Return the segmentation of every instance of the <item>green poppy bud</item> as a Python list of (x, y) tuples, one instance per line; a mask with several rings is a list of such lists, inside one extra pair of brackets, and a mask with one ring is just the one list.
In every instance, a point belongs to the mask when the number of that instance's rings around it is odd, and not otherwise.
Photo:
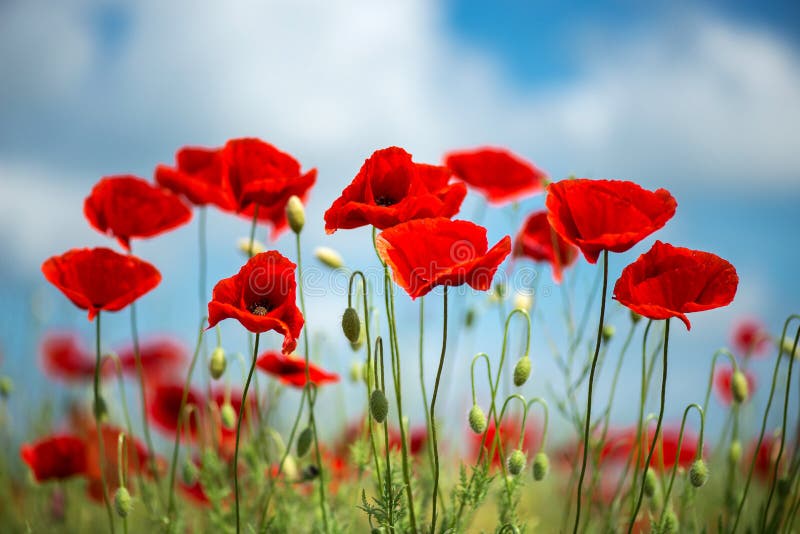
[(117, 514), (122, 518), (126, 518), (129, 514), (133, 507), (131, 495), (127, 489), (123, 486), (116, 491), (114, 498), (114, 504)]
[(604, 342), (610, 341), (613, 337), (616, 331), (614, 326), (609, 324), (605, 324), (602, 330), (602, 338)]
[(549, 472), (550, 467), (549, 460), (547, 454), (543, 452), (538, 452), (535, 457), (533, 464), (533, 474), (534, 480), (539, 481), (543, 480)]
[(471, 309), (468, 309), (465, 315), (464, 321), (466, 329), (467, 328), (471, 328), (474, 323), (476, 314), (474, 308), (469, 308)]
[(237, 415), (231, 403), (228, 401), (222, 405), (220, 414), (223, 426), (228, 429), (232, 429), (236, 427), (237, 421)]
[(365, 364), (360, 361), (354, 361), (351, 365), (349, 375), (351, 381), (355, 383), (359, 382), (365, 379), (366, 376), (365, 371)]
[(370, 412), (375, 421), (379, 423), (383, 423), (388, 413), (388, 402), (384, 393), (380, 390), (376, 389), (370, 394)]
[(238, 239), (237, 245), (240, 251), (248, 258), (256, 255), (266, 250), (266, 246), (258, 240), (253, 239), (251, 248), (251, 241), (249, 237), (243, 237)]
[(187, 459), (183, 464), (181, 473), (183, 481), (188, 485), (193, 485), (197, 481), (199, 474), (199, 470), (195, 463), (191, 459)]
[(516, 292), (514, 299), (514, 309), (521, 309), (525, 311), (530, 311), (533, 303), (533, 297), (529, 294), (521, 292)]
[(342, 329), (347, 339), (352, 343), (357, 343), (360, 336), (360, 322), (357, 311), (351, 307), (347, 307), (342, 318)]
[(742, 447), (741, 442), (737, 439), (732, 441), (728, 451), (728, 461), (733, 465), (738, 464), (741, 458), (742, 454)]
[(526, 463), (526, 456), (521, 450), (517, 449), (512, 452), (507, 461), (507, 466), (508, 470), (511, 475), (516, 476), (524, 470)]
[(514, 383), (517, 387), (523, 386), (528, 379), (531, 373), (531, 361), (530, 357), (526, 355), (519, 360), (518, 361), (514, 369), (513, 377)]
[(317, 247), (314, 253), (316, 258), (322, 263), (328, 267), (334, 269), (338, 269), (344, 267), (344, 261), (341, 255), (334, 249), (327, 247)]
[(656, 494), (657, 484), (657, 477), (655, 473), (652, 469), (648, 469), (645, 476), (644, 483), (644, 493), (648, 498), (652, 498)]
[(293, 194), (289, 199), (286, 205), (286, 213), (289, 226), (295, 234), (299, 234), (303, 229), (305, 221), (305, 214), (303, 205), (299, 197)]
[(667, 510), (664, 514), (661, 525), (660, 532), (662, 534), (677, 534), (679, 531), (679, 523), (676, 514), (671, 510)]
[(749, 385), (744, 373), (738, 370), (733, 372), (731, 379), (731, 390), (733, 398), (737, 403), (741, 403), (748, 399), (749, 393)]
[(707, 482), (709, 475), (708, 467), (702, 459), (697, 459), (692, 464), (689, 473), (689, 477), (692, 485), (696, 488), (700, 488)]
[(642, 316), (632, 310), (630, 310), (630, 318), (633, 324), (635, 324), (639, 322), (642, 318)]
[(474, 404), (469, 413), (469, 417), (468, 418), (470, 427), (474, 433), (478, 434), (482, 434), (486, 430), (487, 422), (486, 417), (483, 411), (478, 404)]
[(14, 386), (13, 382), (10, 377), (6, 376), (2, 376), (0, 379), (0, 397), (6, 399), (12, 394), (14, 390)]
[(99, 396), (95, 399), (94, 406), (94, 412), (96, 419), (102, 422), (107, 421), (108, 415), (107, 406), (103, 397)]
[(216, 347), (212, 353), (209, 362), (209, 372), (212, 378), (216, 380), (222, 377), (226, 369), (227, 364), (225, 352), (222, 347)]
[(300, 434), (297, 441), (296, 448), (297, 456), (300, 458), (306, 455), (310, 448), (312, 441), (313, 437), (313, 433), (311, 427), (306, 427)]

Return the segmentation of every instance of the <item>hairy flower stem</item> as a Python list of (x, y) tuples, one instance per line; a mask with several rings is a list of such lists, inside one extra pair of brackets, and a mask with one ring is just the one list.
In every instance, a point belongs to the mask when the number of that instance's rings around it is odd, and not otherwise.
[(235, 500), (236, 530), (237, 534), (240, 532), (240, 507), (238, 473), (238, 461), (240, 440), (241, 426), (242, 420), (246, 410), (246, 400), (248, 391), (254, 371), (256, 363), (260, 336), (260, 333), (256, 333), (255, 337), (252, 361), (248, 375), (243, 390), (241, 406), (238, 413), (236, 431), (233, 468), (234, 478)]
[(577, 489), (576, 500), (576, 517), (573, 530), (573, 534), (577, 533), (579, 527), (581, 511), (582, 491), (589, 451), (589, 436), (591, 424), (591, 416), (593, 385), (596, 369), (602, 338), (608, 277), (608, 252), (606, 249), (603, 253), (603, 285), (602, 290), (600, 315), (594, 355), (592, 361), (588, 385), (587, 405), (584, 428), (583, 450), (582, 463)]
[(99, 451), (99, 464), (103, 497), (109, 521), (109, 529), (112, 534), (115, 532), (113, 514), (109, 497), (105, 472), (105, 449), (101, 418), (104, 414), (102, 413), (104, 404), (101, 404), (100, 387), (101, 351), (101, 312), (98, 312), (96, 318), (96, 361), (93, 386), (94, 388), (94, 412)]
[(435, 417), (435, 408), (438, 392), (446, 351), (447, 339), (448, 307), (447, 303), (448, 289), (445, 285), (443, 297), (443, 321), (442, 348), (431, 401), (429, 418), (433, 449), (434, 471), (434, 480), (432, 502), (432, 515), (430, 532), (435, 533), (437, 518), (437, 502), (440, 470), (438, 448), (437, 433)]
[(661, 392), (659, 414), (654, 435), (645, 464), (639, 495), (628, 528), (628, 534), (632, 532), (638, 514), (642, 503), (646, 482), (646, 478), (655, 449), (657, 445), (662, 425), (665, 403), (667, 374), (668, 368), (668, 347), (670, 319), (666, 319), (665, 325), (664, 342), (663, 363)]

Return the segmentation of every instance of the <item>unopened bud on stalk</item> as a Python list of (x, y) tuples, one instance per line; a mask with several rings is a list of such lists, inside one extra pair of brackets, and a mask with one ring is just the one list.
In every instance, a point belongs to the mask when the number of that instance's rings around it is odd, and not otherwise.
[(533, 464), (533, 474), (534, 480), (539, 481), (543, 480), (549, 472), (550, 465), (549, 463), (549, 459), (546, 453), (542, 452), (538, 452), (535, 457)]
[(365, 371), (365, 364), (360, 361), (354, 361), (350, 367), (350, 371), (349, 375), (352, 382), (357, 383), (365, 379), (366, 376)]
[(702, 487), (707, 481), (709, 476), (709, 472), (705, 462), (701, 459), (697, 459), (692, 464), (689, 473), (690, 483), (696, 488)]
[(526, 456), (521, 450), (517, 449), (512, 452), (507, 461), (507, 467), (510, 474), (514, 476), (518, 475), (524, 470), (526, 463)]
[(741, 443), (738, 439), (734, 439), (731, 443), (728, 452), (728, 461), (733, 465), (738, 464), (741, 458), (742, 454), (742, 447)]
[(228, 401), (222, 405), (220, 413), (223, 426), (230, 430), (236, 427), (237, 419), (237, 415), (231, 403)]
[(289, 226), (295, 234), (299, 234), (303, 229), (305, 222), (305, 214), (303, 205), (299, 197), (293, 194), (289, 199), (286, 205), (286, 213)]
[(10, 377), (6, 376), (2, 376), (0, 379), (0, 397), (6, 399), (12, 394), (14, 390), (14, 386), (13, 382)]
[(300, 434), (298, 438), (296, 448), (297, 456), (301, 458), (307, 454), (310, 448), (312, 442), (313, 434), (311, 427), (306, 427)]
[(661, 526), (659, 530), (660, 534), (677, 534), (679, 531), (679, 523), (676, 514), (671, 510), (667, 510), (664, 514)]
[(227, 364), (225, 350), (221, 347), (216, 347), (213, 351), (209, 360), (209, 372), (212, 378), (216, 380), (222, 377), (226, 369)]
[(116, 491), (114, 498), (114, 504), (117, 514), (122, 518), (126, 518), (132, 509), (132, 499), (128, 490), (123, 486)]
[(533, 297), (529, 294), (517, 292), (514, 298), (514, 309), (521, 309), (525, 311), (530, 311), (533, 301)]
[[(792, 356), (792, 352), (794, 347), (794, 340), (789, 337), (785, 337), (782, 341), (782, 351), (784, 355), (788, 356)], [(800, 345), (798, 345), (797, 353), (794, 354), (795, 357), (800, 357)]]
[(239, 250), (248, 258), (255, 255), (265, 251), (266, 249), (265, 245), (259, 241), (254, 239), (252, 242), (252, 249), (250, 246), (251, 242), (249, 238), (244, 237), (239, 239), (237, 243)]
[(531, 373), (531, 368), (532, 366), (530, 357), (525, 354), (517, 363), (514, 369), (513, 378), (515, 386), (519, 387), (525, 384)]
[(475, 311), (473, 308), (469, 308), (471, 309), (468, 309), (465, 315), (464, 322), (466, 328), (471, 328), (474, 323), (475, 319)]
[(381, 390), (375, 389), (370, 396), (370, 412), (375, 421), (379, 423), (383, 423), (388, 413), (388, 402), (384, 393)]
[(644, 483), (644, 493), (648, 498), (652, 498), (656, 494), (657, 482), (657, 478), (655, 473), (652, 469), (648, 469), (645, 476)]
[(614, 326), (609, 324), (605, 324), (602, 330), (602, 338), (604, 342), (609, 342), (614, 335), (616, 331)]
[(499, 302), (505, 299), (507, 295), (507, 286), (501, 282), (497, 282), (494, 286), (492, 291), (490, 295), (490, 300), (493, 302)]
[(94, 413), (97, 420), (103, 422), (107, 420), (108, 416), (107, 406), (103, 397), (99, 396), (95, 399), (94, 406)]
[(630, 309), (630, 318), (633, 324), (637, 324), (642, 318), (642, 316), (634, 311)]
[(357, 343), (360, 336), (360, 322), (357, 311), (351, 307), (347, 307), (342, 318), (342, 329), (347, 339), (352, 343)]
[(327, 247), (317, 247), (314, 252), (316, 258), (325, 265), (333, 269), (338, 269), (344, 267), (344, 261), (341, 255), (334, 249)]
[(749, 393), (749, 385), (744, 373), (738, 370), (733, 372), (731, 379), (731, 390), (733, 398), (737, 403), (741, 403), (748, 399)]
[(478, 434), (482, 434), (486, 430), (487, 422), (486, 417), (482, 409), (478, 404), (474, 404), (469, 413), (469, 417), (468, 418), (470, 427), (474, 433)]

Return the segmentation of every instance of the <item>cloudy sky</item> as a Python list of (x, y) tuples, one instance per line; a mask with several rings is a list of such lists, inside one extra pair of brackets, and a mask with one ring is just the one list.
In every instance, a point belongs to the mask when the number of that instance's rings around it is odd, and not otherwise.
[[(633, 2), (545, 2), (534, 8), (523, 2), (336, 1), (332, 2), (201, 1), (7, 0), (0, 5), (0, 273), (2, 369), (19, 383), (45, 384), (35, 366), (38, 331), (31, 326), (31, 297), (43, 311), (44, 327), (74, 328), (89, 340), (92, 326), (41, 278), (38, 267), (45, 258), (76, 246), (110, 243), (87, 226), (81, 212), (81, 201), (100, 176), (124, 173), (150, 177), (155, 164), (169, 161), (182, 145), (219, 145), (231, 137), (258, 136), (295, 155), (307, 167), (318, 167), (319, 179), (307, 211), (306, 256), (318, 244), (338, 248), (353, 268), (375, 265), (366, 231), (323, 235), (321, 214), (374, 149), (402, 145), (419, 161), (438, 162), (446, 150), (485, 144), (504, 145), (530, 159), (556, 179), (570, 175), (631, 179), (651, 188), (667, 187), (679, 201), (677, 216), (656, 238), (714, 252), (736, 264), (742, 283), (733, 306), (694, 317), (691, 335), (674, 328), (673, 415), (702, 392), (712, 350), (727, 343), (732, 321), (745, 316), (761, 317), (774, 333), (800, 303), (796, 230), (800, 227), (800, 41), (795, 25), (800, 7), (791, 2), (700, 4), (679, 1), (649, 3), (646, 10)], [(191, 344), (198, 308), (196, 286), (196, 228), (194, 224), (136, 248), (164, 272), (165, 283), (141, 302), (142, 332), (169, 332)], [(210, 281), (232, 274), (241, 263), (233, 242), (247, 232), (247, 222), (210, 213)], [(323, 363), (345, 374), (352, 358), (335, 327), (345, 297), (312, 298), (311, 327), (325, 333)], [(515, 231), (521, 216), (543, 202), (535, 197), (513, 214), (489, 210), (490, 240)], [(456, 380), (465, 380), (467, 352), (497, 351), (499, 333), (486, 336), (488, 346), (460, 347), (451, 371)], [(531, 392), (546, 392), (543, 384), (556, 369), (543, 341), (535, 349), (535, 368), (542, 379)], [(124, 312), (108, 319), (108, 344), (125, 340), (128, 317)], [(612, 277), (650, 245), (652, 239), (612, 261)], [(580, 307), (595, 270), (582, 264), (575, 299)], [(545, 318), (562, 313), (558, 290), (540, 300)], [(439, 344), (438, 323), (432, 320), (425, 349), (433, 356)], [(401, 301), (401, 317), (413, 326), (417, 307)], [(234, 351), (243, 349), (237, 328), (225, 329)], [(272, 246), (294, 257), (290, 239), (283, 238)], [(20, 388), (24, 399), (40, 399), (36, 388)], [(462, 213), (471, 216), (479, 199), (469, 198)], [(631, 362), (623, 376), (633, 379), (639, 371)], [(625, 331), (624, 314), (616, 310), (619, 331)], [(483, 303), (478, 294), (460, 302)], [(434, 295), (427, 306), (438, 308), (440, 298)], [(621, 406), (620, 420), (631, 414)]]

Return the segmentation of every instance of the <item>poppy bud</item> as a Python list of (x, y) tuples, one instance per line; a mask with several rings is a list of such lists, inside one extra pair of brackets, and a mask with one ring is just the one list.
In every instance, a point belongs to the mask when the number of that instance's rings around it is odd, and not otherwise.
[(227, 365), (225, 352), (222, 347), (217, 347), (213, 351), (209, 361), (209, 373), (214, 380), (219, 379), (224, 373)]
[(657, 478), (655, 473), (652, 469), (648, 469), (645, 476), (644, 483), (644, 493), (648, 498), (652, 498), (656, 494), (657, 482)]
[(354, 361), (350, 367), (350, 373), (349, 375), (352, 382), (356, 383), (361, 381), (365, 379), (365, 364), (360, 361)]
[(631, 321), (633, 324), (637, 324), (642, 318), (642, 316), (634, 311), (630, 309), (630, 317)]
[(357, 343), (360, 336), (360, 322), (357, 311), (351, 307), (347, 307), (342, 318), (342, 329), (347, 339), (352, 343)]
[(495, 284), (490, 295), (490, 300), (493, 302), (499, 302), (505, 299), (507, 292), (507, 288), (505, 284), (501, 282)]
[(94, 412), (95, 416), (98, 421), (105, 421), (108, 416), (107, 406), (102, 396), (98, 396), (95, 400), (94, 407)]
[[(794, 346), (794, 340), (789, 337), (784, 337), (782, 344), (782, 350), (783, 354), (791, 357)], [(794, 355), (797, 356), (800, 354), (800, 350), (798, 350), (798, 353)]]
[(533, 474), (534, 480), (539, 481), (543, 480), (549, 472), (550, 465), (549, 463), (549, 459), (546, 453), (542, 452), (538, 452), (535, 457), (533, 464)]
[(222, 405), (220, 414), (221, 416), (223, 426), (228, 429), (232, 429), (236, 426), (237, 420), (237, 415), (231, 403), (228, 401)]
[(6, 376), (2, 376), (0, 379), (0, 397), (6, 399), (12, 394), (14, 390), (14, 386), (13, 382), (10, 377)]
[(312, 442), (313, 434), (311, 427), (305, 427), (299, 436), (297, 441), (296, 448), (297, 456), (300, 458), (304, 456), (309, 450)]
[(465, 315), (464, 321), (465, 325), (466, 328), (470, 328), (474, 323), (475, 319), (475, 311), (473, 308), (469, 308), (471, 309), (468, 309)]
[(132, 509), (132, 499), (128, 490), (123, 486), (116, 491), (114, 498), (114, 504), (117, 514), (122, 518), (126, 518)]
[(379, 423), (383, 423), (388, 413), (388, 402), (384, 393), (381, 390), (375, 389), (370, 396), (370, 412), (375, 421)]
[(516, 292), (514, 300), (514, 308), (529, 311), (532, 306), (533, 300), (532, 295), (520, 292)]
[(240, 251), (248, 258), (265, 251), (266, 249), (265, 245), (259, 241), (254, 239), (252, 242), (252, 248), (250, 238), (244, 238), (238, 239), (237, 245)]
[(516, 476), (524, 470), (526, 462), (526, 456), (521, 450), (517, 449), (512, 452), (507, 461), (507, 467), (510, 474)]
[(731, 443), (730, 447), (728, 451), (728, 461), (733, 465), (738, 464), (741, 458), (742, 454), (742, 447), (741, 443), (738, 439), (734, 439)]
[(199, 471), (195, 463), (191, 459), (186, 459), (182, 467), (182, 478), (184, 483), (191, 486), (196, 482), (199, 475)]
[(333, 269), (339, 269), (344, 267), (344, 261), (341, 255), (334, 249), (327, 247), (317, 247), (314, 253), (316, 258), (325, 265)]
[(611, 340), (615, 333), (615, 327), (609, 324), (605, 324), (602, 330), (602, 338), (605, 343)]
[(676, 534), (679, 530), (679, 523), (676, 514), (671, 510), (667, 510), (664, 514), (660, 529), (658, 530), (662, 534)]
[(286, 205), (286, 213), (289, 226), (295, 234), (299, 234), (303, 229), (305, 222), (305, 214), (303, 205), (299, 197), (292, 195), (289, 199)]
[(282, 471), (288, 480), (296, 480), (298, 477), (297, 463), (293, 457), (288, 454), (282, 464)]
[(303, 469), (302, 474), (302, 480), (307, 481), (315, 479), (319, 475), (320, 471), (317, 465), (312, 464)]
[(737, 403), (742, 403), (749, 397), (749, 386), (745, 375), (741, 371), (737, 370), (733, 372), (731, 379), (731, 390), (733, 398)]
[(531, 361), (530, 357), (526, 355), (519, 360), (515, 366), (513, 376), (515, 386), (519, 387), (525, 384), (531, 373)]
[(478, 404), (474, 404), (469, 413), (469, 417), (468, 417), (470, 428), (477, 434), (482, 434), (485, 430), (487, 425), (487, 421), (485, 415), (483, 411)]
[(707, 481), (709, 476), (709, 472), (706, 463), (701, 459), (697, 459), (692, 464), (690, 469), (689, 476), (692, 485), (696, 488), (702, 487)]

